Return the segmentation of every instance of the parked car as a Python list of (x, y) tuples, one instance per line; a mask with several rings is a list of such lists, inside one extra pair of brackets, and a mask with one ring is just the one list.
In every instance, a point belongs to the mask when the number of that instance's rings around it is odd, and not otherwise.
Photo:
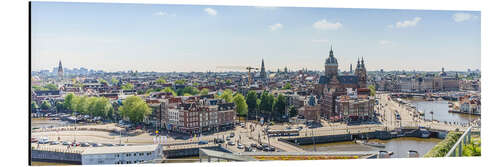
[(197, 143), (200, 145), (208, 144), (208, 141), (206, 141), (202, 140)]
[(232, 141), (230, 141), (229, 140), (228, 145), (233, 146), (236, 144)]
[(49, 143), (49, 142), (48, 138), (43, 137), (39, 139), (38, 142), (40, 144), (45, 144)]
[(257, 146), (257, 144), (253, 143), (249, 146), (256, 148)]
[(93, 146), (91, 147), (102, 147), (104, 145), (99, 143), (95, 143), (91, 145)]
[(243, 149), (245, 147), (241, 144), (238, 144), (237, 148), (239, 149)]
[(235, 133), (233, 132), (231, 132), (230, 135), (231, 138), (235, 136)]
[(226, 138), (227, 141), (230, 141), (231, 139), (230, 135), (229, 137), (228, 135)]
[(37, 138), (31, 138), (31, 143), (35, 143), (39, 141), (38, 140)]
[(263, 147), (261, 145), (257, 145), (256, 148), (256, 149), (261, 150), (263, 150)]

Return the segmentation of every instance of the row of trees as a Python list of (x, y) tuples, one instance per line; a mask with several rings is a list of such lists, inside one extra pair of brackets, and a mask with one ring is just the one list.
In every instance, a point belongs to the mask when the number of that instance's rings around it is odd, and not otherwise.
[(100, 116), (106, 118), (110, 118), (114, 115), (114, 110), (112, 105), (108, 99), (104, 97), (95, 97), (79, 96), (75, 96), (75, 95), (71, 93), (67, 95), (66, 96), (63, 105), (64, 108), (72, 111), (75, 112), (82, 114), (94, 116)]
[(39, 86), (33, 85), (32, 88), (33, 90), (38, 91), (49, 91), (47, 90), (53, 91), (58, 90), (58, 86), (54, 84), (47, 84), (43, 86)]
[(107, 98), (103, 97), (97, 97), (77, 96), (71, 93), (66, 96), (61, 106), (67, 109), (82, 114), (94, 116), (100, 116), (106, 118), (112, 118), (116, 114), (118, 114), (123, 118), (127, 118), (131, 121), (136, 123), (141, 122), (152, 113), (151, 109), (143, 99), (137, 96), (130, 96), (125, 99), (123, 103), (118, 109), (118, 113), (116, 113), (115, 109), (111, 103)]
[[(268, 118), (269, 119), (276, 119), (280, 120), (282, 116), (286, 115), (287, 108), (288, 106), (286, 101), (286, 97), (280, 93), (277, 97), (267, 92), (263, 92), (260, 96), (254, 91), (249, 91), (246, 97), (246, 103), (248, 107), (248, 111), (254, 115), (260, 115)], [(289, 117), (297, 116), (297, 111), (294, 107), (290, 107)]]

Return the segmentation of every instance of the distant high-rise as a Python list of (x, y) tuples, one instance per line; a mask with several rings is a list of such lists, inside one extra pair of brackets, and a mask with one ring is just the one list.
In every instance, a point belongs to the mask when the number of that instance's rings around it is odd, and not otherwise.
[(267, 75), (265, 70), (264, 61), (262, 58), (261, 69), (260, 74), (260, 78), (263, 80), (267, 80)]
[(63, 80), (63, 73), (64, 75), (63, 70), (62, 63), (63, 62), (59, 61), (58, 72), (58, 78), (59, 80)]

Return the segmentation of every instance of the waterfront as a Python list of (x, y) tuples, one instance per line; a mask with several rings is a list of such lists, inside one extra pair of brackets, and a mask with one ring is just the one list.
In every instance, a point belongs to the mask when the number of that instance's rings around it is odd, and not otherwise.
[[(466, 114), (454, 113), (449, 112), (448, 101), (428, 101), (409, 99), (409, 102), (417, 107), (418, 110), (424, 111), (425, 114), (424, 117), (425, 120), (432, 120), (443, 122), (448, 122), (467, 123), (471, 121), (475, 120), (481, 117), (479, 116)], [(433, 114), (430, 113), (433, 112)]]
[(31, 121), (31, 128), (42, 128), (57, 127), (70, 125), (72, 123), (65, 122), (67, 121), (55, 120), (51, 120), (47, 118), (32, 118)]
[[(395, 158), (404, 158), (408, 157), (408, 150), (413, 150), (418, 151), (421, 157), (426, 153), (432, 149), (435, 145), (441, 141), (440, 139), (430, 138), (425, 139), (423, 138), (406, 137), (397, 138), (388, 140), (370, 140), (370, 142), (374, 142), (383, 143), (385, 146), (385, 148), (378, 148), (355, 143), (350, 141), (345, 142), (341, 142), (318, 144), (316, 146), (316, 151), (376, 151), (383, 150), (395, 153), (390, 157)], [(314, 145), (302, 145), (301, 148), (307, 151), (314, 151)]]

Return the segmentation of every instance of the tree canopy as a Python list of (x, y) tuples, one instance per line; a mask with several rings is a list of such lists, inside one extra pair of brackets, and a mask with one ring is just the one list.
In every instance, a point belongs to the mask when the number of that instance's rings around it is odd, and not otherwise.
[(246, 101), (248, 108), (248, 112), (253, 113), (255, 113), (257, 109), (257, 99), (258, 99), (256, 91), (252, 90), (250, 91), (249, 91), (246, 97)]
[(46, 100), (44, 100), (41, 105), (41, 109), (46, 110), (50, 108), (51, 106), (50, 102)]
[(227, 102), (233, 102), (233, 93), (231, 89), (227, 89), (220, 95), (216, 97), (222, 99), (223, 99)]
[(176, 90), (175, 92), (171, 87), (167, 87), (163, 89), (162, 92), (171, 93), (172, 93), (173, 96), (177, 96)]
[(187, 81), (183, 80), (176, 80), (174, 83), (177, 85), (185, 85), (185, 82)]
[(235, 95), (233, 100), (236, 106), (236, 111), (239, 116), (246, 116), (248, 112), (248, 105), (246, 103), (245, 97), (239, 93)]
[(161, 77), (157, 79), (156, 82), (157, 84), (161, 84), (162, 85), (167, 83), (166, 80)]
[(113, 77), (111, 80), (111, 84), (114, 85), (118, 84), (119, 81), (115, 78)]
[(284, 115), (286, 115), (286, 99), (284, 95), (280, 94), (279, 94), (277, 98), (275, 99), (275, 103), (273, 105), (273, 116), (276, 118), (280, 117)]
[(130, 83), (127, 83), (123, 85), (120, 87), (124, 90), (130, 90), (134, 89), (134, 85)]
[(369, 85), (368, 87), (370, 91), (370, 96), (375, 96), (376, 92), (375, 86), (373, 85)]
[(205, 88), (204, 88), (200, 91), (200, 95), (208, 95), (209, 91), (209, 89)]
[(139, 122), (143, 122), (145, 118), (151, 114), (152, 112), (151, 108), (146, 104), (146, 102), (139, 97), (137, 96), (130, 96), (125, 99), (125, 100), (122, 106), (119, 107), (119, 113), (124, 117), (128, 117), (130, 121), (138, 123)]
[(287, 90), (292, 88), (291, 84), (290, 83), (286, 83), (284, 87), (282, 88), (285, 89)]

